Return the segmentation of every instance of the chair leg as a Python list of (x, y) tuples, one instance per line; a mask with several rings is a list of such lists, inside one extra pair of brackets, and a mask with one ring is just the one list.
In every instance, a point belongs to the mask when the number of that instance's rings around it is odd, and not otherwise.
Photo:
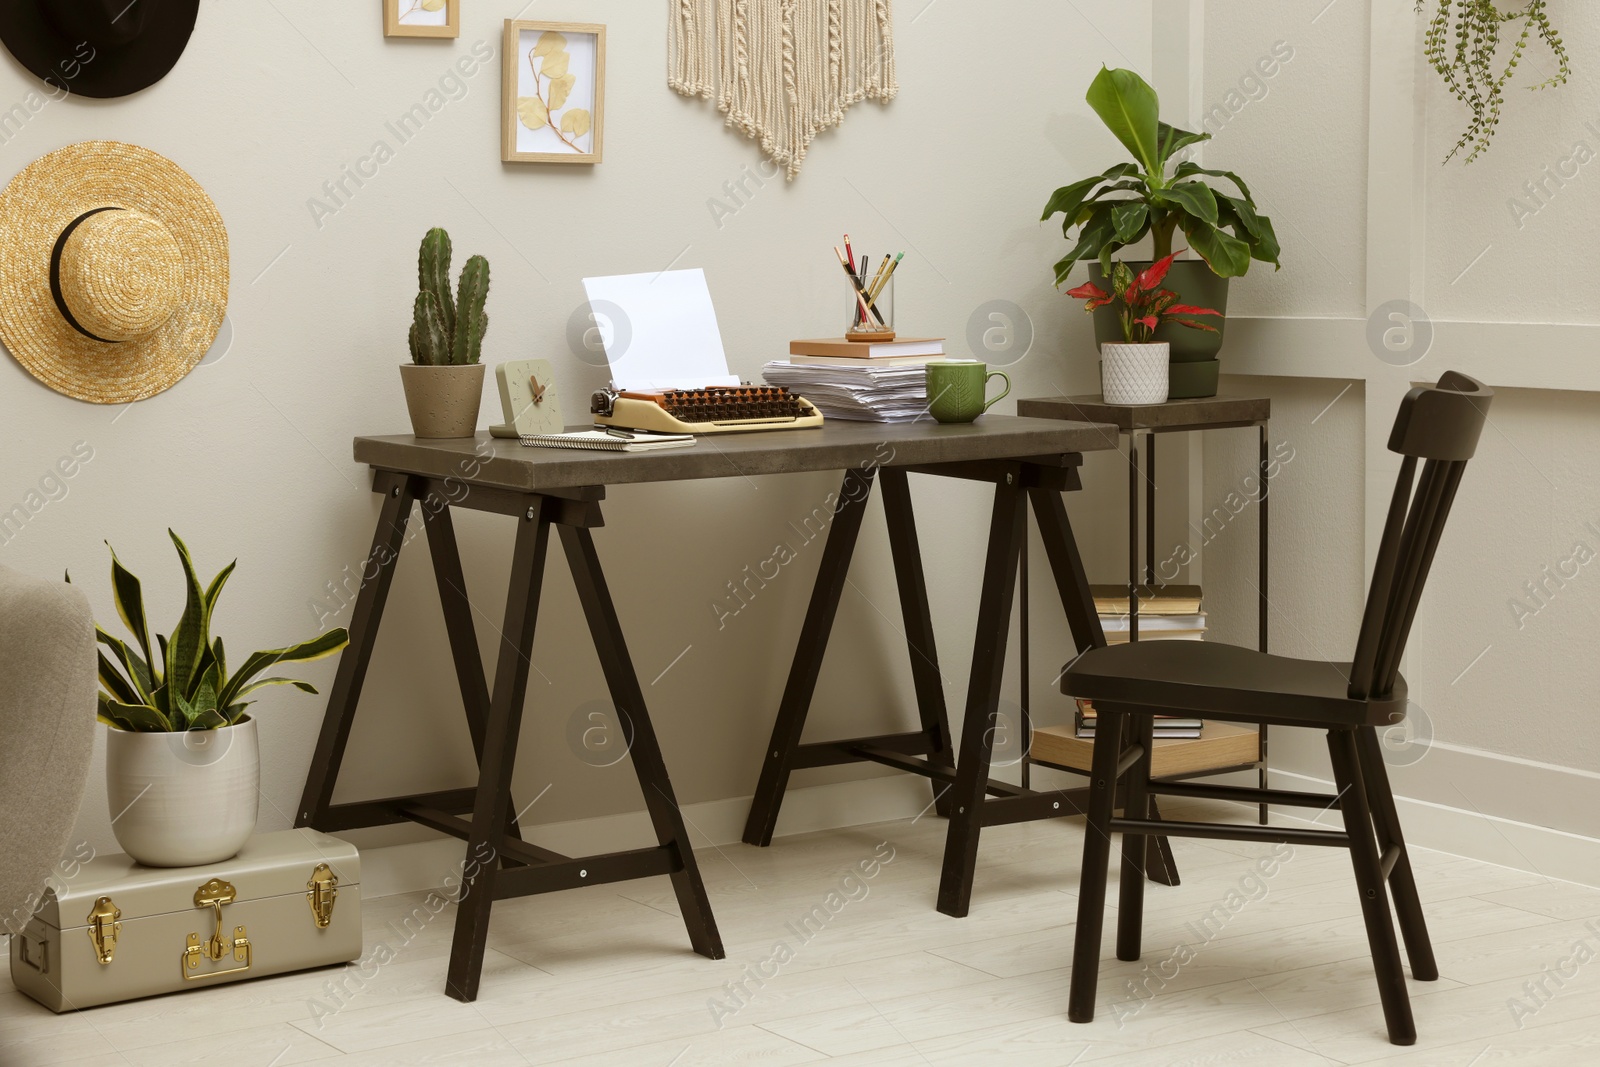
[(1094, 1019), (1110, 850), (1110, 826), (1116, 795), (1116, 772), (1127, 715), (1101, 708), (1093, 752), (1089, 807), (1087, 816), (1070, 987), (1068, 1016), (1072, 1022), (1087, 1023)]
[(1379, 992), (1391, 1042), (1397, 1045), (1414, 1045), (1416, 1033), (1397, 944), (1371, 816), (1359, 766), (1355, 736), (1352, 730), (1329, 730), (1328, 739), (1330, 757), (1339, 794), (1339, 806), (1349, 840), (1352, 864), (1360, 898)]
[(1436, 981), (1439, 974), (1393, 796), (1375, 729), (1368, 726), (1357, 731), (1356, 744), (1369, 804), (1372, 808), (1380, 850), (1398, 848), (1398, 856), (1389, 877), (1396, 916), (1404, 942), (1413, 977), (1422, 981)]
[[(1170, 838), (1163, 836), (1152, 836), (1147, 838), (1146, 864), (1147, 876), (1150, 880), (1171, 887), (1179, 886), (1181, 881), (1170, 844)], [(1160, 820), (1161, 816), (1157, 800), (1154, 795), (1148, 795), (1148, 819)]]
[[(1122, 837), (1122, 861), (1119, 889), (1117, 948), (1118, 959), (1130, 962), (1140, 959), (1144, 897), (1147, 839), (1144, 835), (1124, 833)], [(1129, 771), (1125, 783), (1124, 816), (1129, 819), (1143, 820), (1149, 817), (1149, 773), (1152, 759), (1153, 715), (1143, 711), (1126, 715), (1124, 732), (1130, 736), (1131, 742), (1142, 747), (1143, 755)]]

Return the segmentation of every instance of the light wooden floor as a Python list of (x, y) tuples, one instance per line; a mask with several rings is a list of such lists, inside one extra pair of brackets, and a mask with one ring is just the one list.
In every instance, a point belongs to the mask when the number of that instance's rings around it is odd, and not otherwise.
[[(1176, 841), (1182, 887), (1149, 887), (1143, 963), (1115, 961), (1108, 936), (1101, 969), (1100, 1018), (1084, 1027), (1065, 1020), (1081, 823), (1075, 820), (985, 830), (971, 915), (956, 921), (933, 910), (945, 824), (932, 817), (781, 839), (772, 849), (708, 848), (699, 854), (729, 956), (715, 963), (691, 954), (665, 878), (497, 904), (480, 1000), (464, 1006), (441, 993), (454, 909), (444, 910), (408, 941), (392, 924), (422, 903), (421, 894), (367, 902), (366, 950), (385, 942), (396, 954), (341, 1006), (328, 994), (339, 968), (267, 979), (55, 1017), (0, 982), (0, 1064), (264, 1067), (337, 1059), (342, 1067), (575, 1063), (686, 1067), (701, 1064), (976, 1065), (1284, 1065), (1384, 1062), (1400, 1065), (1588, 1064), (1600, 1061), (1600, 959), (1600, 891), (1440, 854), (1413, 850), (1443, 978), (1411, 988), (1420, 1039), (1409, 1051), (1388, 1045), (1344, 852), (1300, 847), (1270, 878), (1250, 878), (1267, 847)], [(846, 875), (881, 848), (895, 857), (872, 878), (846, 882)], [(1526, 984), (1542, 979), (1554, 997), (1531, 1000)], [(744, 979), (747, 996), (739, 1007), (725, 985)], [(1128, 991), (1145, 974), (1148, 1004)], [(815, 915), (808, 940), (795, 933), (808, 912)]]

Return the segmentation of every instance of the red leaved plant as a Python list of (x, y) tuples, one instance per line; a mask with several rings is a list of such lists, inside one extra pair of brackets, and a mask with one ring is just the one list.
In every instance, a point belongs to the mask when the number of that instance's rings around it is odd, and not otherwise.
[(1160, 286), (1181, 248), (1137, 274), (1123, 261), (1115, 262), (1112, 273), (1113, 292), (1109, 293), (1090, 281), (1066, 292), (1067, 296), (1085, 300), (1085, 310), (1091, 313), (1101, 307), (1115, 303), (1124, 338), (1127, 343), (1149, 343), (1157, 326), (1165, 320), (1190, 328), (1217, 333), (1215, 326), (1192, 320), (1190, 316), (1222, 316), (1213, 309), (1177, 303), (1178, 295)]

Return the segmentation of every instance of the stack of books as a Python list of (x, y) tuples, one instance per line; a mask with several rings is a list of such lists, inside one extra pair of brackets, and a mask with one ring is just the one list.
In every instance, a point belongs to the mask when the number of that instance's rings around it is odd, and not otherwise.
[[(1206, 626), (1206, 613), (1202, 610), (1200, 587), (1189, 584), (1139, 588), (1137, 625), (1139, 641), (1168, 640), (1202, 641)], [(1129, 643), (1132, 628), (1127, 587), (1120, 585), (1093, 585), (1091, 590), (1108, 645)], [(1200, 738), (1204, 722), (1198, 718), (1175, 716), (1156, 716), (1153, 733), (1155, 738)], [(1077, 703), (1076, 731), (1078, 738), (1094, 738), (1095, 710), (1089, 701), (1080, 699)]]
[(789, 360), (769, 362), (762, 371), (766, 383), (787, 387), (809, 400), (828, 418), (881, 422), (909, 422), (925, 414), (927, 407), (925, 364), (943, 357), (943, 338), (901, 338), (886, 342), (854, 342), (841, 338), (792, 341)]
[[(1154, 738), (1170, 738), (1193, 739), (1202, 737), (1203, 721), (1198, 718), (1171, 716), (1155, 716), (1152, 733)], [(1092, 740), (1095, 736), (1097, 716), (1091, 701), (1079, 699), (1076, 717), (1076, 734), (1078, 738)]]
[[(1154, 587), (1139, 587), (1138, 630), (1140, 640), (1202, 640), (1206, 626), (1206, 615), (1202, 609), (1200, 587), (1191, 585), (1165, 585)], [(1130, 608), (1126, 585), (1092, 585), (1091, 590), (1108, 644), (1127, 643), (1132, 627), (1129, 614)]]

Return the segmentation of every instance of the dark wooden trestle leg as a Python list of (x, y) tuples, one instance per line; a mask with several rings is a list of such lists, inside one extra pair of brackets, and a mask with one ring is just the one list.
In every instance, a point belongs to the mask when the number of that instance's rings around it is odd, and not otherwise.
[(940, 912), (959, 918), (968, 914), (991, 762), (995, 721), (1009, 633), (1021, 542), (1025, 526), (1026, 499), (1018, 476), (1010, 475), (996, 486), (986, 558), (956, 780), (950, 796), (954, 809), (950, 816), (937, 906)]
[[(449, 506), (432, 507), (425, 503), (422, 510), (429, 548), (459, 687), (476, 757), (481, 769), (490, 704), (490, 696), (477, 641), (475, 625)], [(513, 798), (507, 793), (508, 814), (507, 829), (511, 836), (521, 838)], [(519, 861), (507, 856), (501, 856), (502, 865), (519, 865)]]
[(722, 959), (725, 953), (684, 821), (673, 792), (668, 772), (600, 565), (590, 530), (563, 525), (558, 530), (614, 703), (624, 722), (625, 735), (631, 725), (631, 757), (659, 844), (677, 854), (670, 878), (694, 951), (711, 959)]
[(820, 671), (827, 643), (847, 576), (875, 472), (870, 468), (846, 472), (840, 492), (841, 507), (831, 525), (799, 640), (743, 835), (744, 843), (762, 847), (770, 845), (792, 767), (793, 755), (798, 747)]
[(297, 827), (319, 826), (327, 813), (372, 655), (382, 614), (392, 583), (396, 561), (404, 544), (415, 495), (411, 479), (399, 474), (382, 472), (375, 476), (374, 490), (384, 498), (369, 554), (363, 566), (362, 581), (349, 624), (350, 642), (339, 663), (295, 823)]
[(538, 501), (518, 525), (500, 645), (464, 869), (446, 986), (447, 995), (468, 1003), (476, 998), (494, 898), (500, 843), (508, 828), (509, 813), (505, 799), (509, 794), (526, 695), (550, 526), (548, 498), (533, 498)]
[[(921, 726), (931, 742), (927, 760), (933, 766), (951, 768), (955, 765), (952, 740), (918, 538), (914, 520), (907, 473), (890, 467), (881, 472), (884, 507)], [(935, 780), (933, 785), (935, 811), (946, 818), (952, 809), (949, 787)]]

